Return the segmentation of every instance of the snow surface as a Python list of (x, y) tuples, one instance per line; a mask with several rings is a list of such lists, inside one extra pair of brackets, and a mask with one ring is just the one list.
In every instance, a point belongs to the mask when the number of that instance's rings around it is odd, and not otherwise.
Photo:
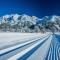
[(7, 46), (15, 44), (19, 42), (22, 42), (32, 40), (34, 38), (39, 37), (45, 34), (37, 33), (0, 33), (0, 51), (3, 47), (3, 50), (5, 46)]
[(26, 49), (14, 56), (7, 60), (17, 60), (17, 59), (25, 54), (38, 45), (45, 40), (48, 36), (45, 38), (44, 38), (35, 44)]

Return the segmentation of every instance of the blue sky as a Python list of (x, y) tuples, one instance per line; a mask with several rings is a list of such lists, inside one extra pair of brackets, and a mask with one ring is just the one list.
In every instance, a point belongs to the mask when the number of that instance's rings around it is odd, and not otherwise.
[(60, 0), (0, 0), (0, 16), (7, 14), (18, 13), (19, 14), (23, 14), (34, 15), (38, 17), (42, 17), (48, 15), (48, 16), (53, 15), (60, 15)]

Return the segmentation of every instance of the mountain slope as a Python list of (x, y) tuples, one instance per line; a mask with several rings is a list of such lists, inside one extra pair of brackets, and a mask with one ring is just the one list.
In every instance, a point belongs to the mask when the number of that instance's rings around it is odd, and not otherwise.
[(1, 17), (0, 18), (0, 31), (3, 32), (48, 32), (46, 31), (51, 32), (55, 32), (60, 31), (60, 16), (54, 16), (56, 15), (50, 16), (46, 16), (41, 19), (35, 16), (30, 16), (25, 14), (21, 15), (17, 14), (13, 14), (9, 15), (5, 15)]

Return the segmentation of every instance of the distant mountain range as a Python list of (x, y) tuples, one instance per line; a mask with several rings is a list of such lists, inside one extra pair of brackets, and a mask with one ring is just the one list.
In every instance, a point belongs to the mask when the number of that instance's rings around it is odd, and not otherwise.
[(17, 14), (12, 14), (10, 15), (5, 15), (1, 17), (0, 18), (0, 32), (24, 32), (22, 33), (26, 32), (29, 33), (27, 32), (31, 33), (38, 32), (43, 32), (41, 33), (46, 32), (54, 32), (52, 33), (56, 32), (60, 32), (60, 16), (52, 15), (54, 16), (46, 16), (41, 19), (35, 16), (31, 16), (24, 14), (21, 15)]

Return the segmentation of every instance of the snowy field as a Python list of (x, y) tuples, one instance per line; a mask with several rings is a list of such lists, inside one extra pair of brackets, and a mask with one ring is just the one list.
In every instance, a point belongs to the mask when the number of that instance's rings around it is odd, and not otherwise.
[(53, 34), (49, 33), (42, 34), (40, 33), (0, 33), (0, 60), (38, 60), (36, 59), (41, 60), (60, 60), (60, 34), (58, 33)]
[(20, 43), (27, 41), (40, 37), (45, 34), (37, 33), (0, 33), (0, 50), (5, 48), (6, 47), (7, 47), (14, 44), (18, 43), (22, 42)]
[[(47, 40), (47, 41), (48, 42), (44, 43), (46, 44), (41, 47), (40, 52), (41, 50), (42, 49), (42, 51), (44, 51), (44, 49), (41, 48), (43, 48), (44, 46), (46, 49), (43, 55), (47, 54), (46, 53), (46, 51), (49, 45), (50, 45), (51, 39), (48, 40), (46, 39), (48, 39), (48, 37), (51, 35), (48, 33), (43, 34), (39, 33), (0, 33), (0, 40), (1, 38), (0, 43), (0, 60), (17, 60), (17, 58), (18, 58), (22, 56), (26, 53), (30, 53), (29, 54), (31, 53), (28, 51), (35, 49), (33, 50), (38, 49), (35, 47), (39, 47), (39, 45), (43, 44), (46, 40)], [(41, 58), (43, 57), (41, 56), (40, 56)], [(15, 57), (16, 54), (16, 58)], [(49, 43), (49, 41), (50, 41), (50, 42)], [(27, 56), (27, 55), (26, 54), (26, 56)], [(29, 57), (29, 59), (30, 59), (30, 58)], [(22, 60), (23, 60), (23, 59), (22, 58)]]

